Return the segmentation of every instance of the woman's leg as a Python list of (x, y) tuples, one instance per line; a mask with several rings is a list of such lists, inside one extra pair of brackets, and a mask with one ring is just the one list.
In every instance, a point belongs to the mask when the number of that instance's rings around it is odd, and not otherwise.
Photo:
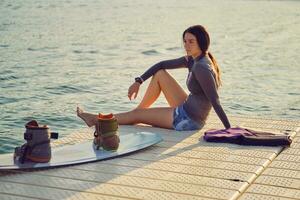
[(119, 113), (115, 114), (115, 116), (119, 124), (124, 125), (128, 125), (142, 123), (158, 127), (171, 129), (173, 126), (172, 127), (173, 121), (173, 116), (174, 108), (168, 107), (162, 107), (158, 108), (145, 108), (135, 109), (131, 111), (123, 113)]
[(152, 78), (150, 83), (146, 91), (142, 100), (138, 106), (137, 107), (138, 109), (143, 108), (147, 108), (151, 106), (156, 100), (159, 96), (161, 92), (162, 91), (169, 105), (174, 108), (183, 103), (186, 98), (187, 98), (187, 94), (185, 92), (179, 85), (173, 77), (165, 70), (159, 70)]
[(77, 107), (77, 116), (81, 118), (89, 127), (94, 126), (96, 124), (98, 115), (90, 113), (84, 112), (81, 108)]
[[(164, 70), (159, 70), (153, 77), (150, 83), (142, 100), (136, 109), (128, 112), (114, 114), (119, 124), (124, 125), (142, 123), (164, 128), (172, 128), (174, 108), (182, 104), (187, 97), (187, 95), (184, 91), (170, 74)], [(97, 119), (97, 115), (85, 112), (79, 108), (77, 108), (77, 114), (80, 118), (84, 120), (86, 124), (90, 127), (96, 124)], [(170, 106), (171, 107), (165, 108), (149, 108), (155, 101), (160, 95), (161, 90)]]
[[(114, 114), (117, 120), (120, 125), (129, 125), (133, 124), (142, 123), (151, 125), (163, 128), (172, 128), (174, 108), (167, 107), (165, 108), (149, 108), (135, 109), (131, 111), (127, 112)], [(95, 114), (87, 113), (78, 107), (77, 110), (77, 114), (80, 118), (84, 120), (86, 124), (90, 127), (95, 125), (97, 121), (97, 115)]]

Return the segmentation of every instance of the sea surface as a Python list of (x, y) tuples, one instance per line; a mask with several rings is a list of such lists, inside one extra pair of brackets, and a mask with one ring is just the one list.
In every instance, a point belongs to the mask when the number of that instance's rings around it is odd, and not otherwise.
[[(223, 86), (220, 90), (220, 100), (228, 115), (300, 120), (300, 91), (299, 87), (300, 75), (300, 1), (220, 0), (187, 0), (183, 1), (173, 0), (163, 0), (159, 1), (147, 0), (30, 0), (23, 1), (12, 0), (0, 0), (0, 153), (12, 152), (15, 146), (23, 143), (24, 124), (34, 118), (42, 124), (48, 124), (52, 131), (58, 131), (62, 137), (86, 126), (76, 116), (75, 111), (77, 104), (90, 112), (114, 113), (130, 110), (137, 105), (148, 83), (143, 84), (138, 99), (131, 101), (127, 98), (127, 90), (135, 77), (140, 75), (153, 64), (162, 60), (176, 58), (185, 55), (182, 43), (182, 32), (191, 25), (203, 24), (211, 35), (211, 51), (217, 59), (222, 71)], [(170, 72), (185, 89), (186, 69), (178, 69)], [(166, 101), (160, 97), (155, 106), (166, 106)]]

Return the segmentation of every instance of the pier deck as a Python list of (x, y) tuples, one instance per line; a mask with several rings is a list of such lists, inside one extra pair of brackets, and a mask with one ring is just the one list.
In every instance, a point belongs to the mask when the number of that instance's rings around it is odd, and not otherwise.
[[(211, 143), (203, 141), (202, 136), (205, 130), (213, 128), (223, 128), (216, 116), (212, 115), (203, 129), (199, 131), (180, 132), (144, 126), (120, 126), (120, 133), (125, 134), (140, 131), (160, 132), (164, 140), (160, 143), (148, 148), (126, 156), (98, 162), (44, 170), (22, 171), (0, 171), (0, 200), (37, 199), (123, 199), (157, 199), (161, 200), (176, 199), (238, 199), (247, 200), (254, 199), (291, 200), (300, 199), (300, 133), (300, 121), (280, 120), (256, 118), (247, 118), (230, 116), (232, 126), (238, 125), (244, 127), (273, 132), (286, 132), (293, 136), (293, 142), (291, 147), (285, 148), (280, 147), (244, 146), (231, 144)], [(92, 129), (85, 129), (59, 140), (53, 142), (53, 148), (59, 146), (88, 140), (92, 140)]]

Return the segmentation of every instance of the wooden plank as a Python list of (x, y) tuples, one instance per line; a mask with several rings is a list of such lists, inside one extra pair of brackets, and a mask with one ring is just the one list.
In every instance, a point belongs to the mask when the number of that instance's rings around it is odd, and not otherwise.
[(275, 196), (271, 195), (267, 194), (269, 195), (258, 194), (250, 193), (246, 193), (240, 198), (238, 199), (241, 200), (297, 200), (294, 198), (290, 198)]
[(300, 179), (296, 179), (289, 177), (281, 177), (275, 176), (261, 175), (256, 179), (255, 183), (260, 184), (275, 186), (287, 188), (293, 189), (297, 189), (300, 190)]
[[(64, 190), (57, 187), (44, 187), (40, 185), (32, 185), (25, 183), (0, 182), (0, 194), (15, 195), (18, 197), (22, 197), (36, 199), (34, 198), (51, 200), (66, 199), (84, 199), (113, 200), (115, 199), (120, 200), (129, 199), (127, 198), (123, 198), (113, 194), (107, 195), (91, 191), (83, 191), (83, 192), (76, 190)], [(45, 181), (44, 179), (43, 183), (47, 183), (46, 179)]]
[(279, 147), (273, 147), (251, 146), (246, 146), (233, 144), (225, 143), (211, 143), (205, 142), (202, 138), (194, 143), (174, 142), (165, 140), (158, 144), (156, 146), (164, 148), (173, 148), (191, 150), (205, 152), (209, 151), (210, 152), (231, 153), (233, 153), (237, 155), (246, 155), (244, 154), (251, 156), (253, 155), (257, 157), (264, 156), (269, 153), (271, 152), (275, 152), (280, 153), (277, 151)]
[(203, 152), (215, 153), (224, 154), (229, 154), (243, 156), (262, 158), (268, 157), (275, 152), (275, 153), (279, 153), (280, 148), (272, 148), (272, 151), (256, 151), (260, 148), (262, 147), (253, 147), (248, 148), (245, 146), (240, 146), (236, 145), (234, 148), (226, 146), (220, 146), (217, 144), (215, 144), (211, 146), (207, 146), (205, 142), (199, 142), (194, 144), (182, 143), (178, 143), (166, 141), (164, 141), (156, 145), (155, 151), (176, 151), (174, 150), (181, 151)]
[(41, 200), (40, 198), (28, 197), (20, 195), (21, 196), (19, 196), (15, 194), (6, 194), (2, 193), (1, 195), (0, 193), (0, 199), (3, 200)]
[[(106, 179), (105, 181), (101, 180), (105, 175), (101, 176), (97, 176), (97, 173), (85, 172), (81, 173), (77, 173), (69, 178), (65, 175), (65, 177), (39, 175), (34, 173), (29, 175), (25, 174), (21, 174), (12, 176), (8, 176), (0, 180), (6, 183), (21, 184), (36, 186), (42, 186), (45, 188), (53, 188), (70, 191), (89, 192), (96, 194), (104, 194), (108, 195), (113, 194), (127, 198), (144, 198), (143, 194), (150, 197), (151, 193), (159, 198), (156, 199), (161, 199), (162, 195), (165, 198), (171, 198), (177, 195), (183, 199), (188, 198), (188, 199), (205, 198), (210, 198), (227, 199), (234, 195), (238, 191), (212, 187), (201, 186), (190, 184), (172, 182), (131, 177), (121, 176), (112, 176), (110, 180)], [(88, 180), (88, 177), (93, 178), (93, 180)], [(65, 173), (71, 176), (71, 172)], [(58, 174), (62, 175), (61, 169)]]
[[(261, 158), (256, 158), (226, 154), (211, 153), (205, 152), (200, 152), (196, 153), (190, 152), (184, 152), (180, 154), (173, 153), (173, 152), (169, 153), (155, 154), (148, 153), (147, 151), (144, 151), (143, 154), (133, 154), (128, 156), (128, 157), (133, 158), (138, 158), (136, 159), (142, 158), (155, 160), (160, 159), (158, 160), (163, 160), (167, 159), (171, 157), (177, 157), (184, 160), (185, 159), (194, 159), (199, 161), (202, 160), (208, 160), (226, 162), (232, 163), (243, 164), (256, 165), (265, 166), (266, 162), (270, 160), (267, 156), (265, 159)], [(274, 156), (275, 158), (275, 153)]]
[(149, 169), (165, 170), (170, 171), (176, 172), (177, 171), (175, 166), (179, 166), (183, 165), (185, 167), (196, 167), (220, 169), (224, 169), (232, 171), (250, 172), (254, 172), (258, 171), (263, 167), (259, 165), (240, 164), (236, 163), (234, 163), (208, 160), (190, 159), (189, 158), (185, 159), (180, 158), (176, 157), (170, 157), (166, 159), (160, 160), (161, 159), (153, 160), (155, 159), (149, 160), (141, 156), (141, 159), (132, 159), (132, 157), (127, 157), (116, 159), (107, 160), (102, 162), (104, 164), (109, 163), (107, 164), (118, 165), (137, 167), (143, 167)]
[(288, 148), (284, 150), (281, 154), (284, 155), (289, 155), (300, 156), (300, 150), (295, 148)]
[[(154, 178), (159, 178), (163, 176), (174, 176), (175, 174), (172, 172), (142, 168), (131, 167), (127, 166), (116, 166), (110, 165), (106, 166), (101, 164), (93, 163), (87, 165), (82, 165), (74, 166), (74, 168), (79, 169), (91, 171), (96, 171), (108, 173), (124, 174), (143, 177), (147, 177), (150, 176)], [(180, 166), (177, 168), (181, 168), (181, 173), (176, 175), (181, 176), (184, 175), (189, 175), (192, 179), (192, 176), (208, 177), (215, 178), (231, 180), (238, 180), (246, 182), (250, 180), (255, 176), (254, 171), (253, 173), (249, 172), (248, 173), (244, 172), (225, 170), (206, 168), (191, 168)]]
[(263, 175), (275, 176), (280, 177), (287, 177), (291, 178), (298, 179), (300, 180), (300, 171), (285, 169), (271, 168), (267, 168), (263, 173)]
[[(282, 154), (284, 155), (279, 155), (276, 159), (276, 160), (285, 161), (296, 162), (300, 164), (300, 155), (294, 155)], [(300, 147), (299, 150), (300, 152)]]
[(278, 197), (289, 198), (299, 199), (300, 195), (300, 190), (298, 189), (293, 189), (280, 187), (268, 185), (263, 185), (254, 183), (254, 184), (251, 185), (247, 191), (248, 193), (252, 193), (266, 195)]
[(283, 161), (275, 159), (270, 165), (269, 167), (274, 168), (284, 169), (288, 169), (300, 171), (300, 164), (295, 162)]
[(144, 181), (148, 180), (152, 182), (153, 180), (159, 182), (159, 181), (164, 182), (179, 184), (190, 184), (199, 186), (205, 186), (219, 188), (234, 190), (238, 190), (239, 188), (243, 186), (244, 182), (239, 182), (230, 180), (213, 178), (212, 177), (196, 176), (187, 174), (166, 172), (162, 171), (160, 173), (160, 177), (157, 176), (158, 172), (154, 170), (149, 172), (149, 170), (143, 173), (134, 173), (120, 174), (112, 172), (98, 170), (98, 171), (80, 169), (76, 168), (69, 168), (64, 170), (52, 171), (46, 171), (36, 172), (40, 175), (52, 176), (59, 177), (74, 179), (79, 178), (83, 180), (107, 182), (115, 178), (130, 179), (128, 180), (134, 179), (138, 179)]

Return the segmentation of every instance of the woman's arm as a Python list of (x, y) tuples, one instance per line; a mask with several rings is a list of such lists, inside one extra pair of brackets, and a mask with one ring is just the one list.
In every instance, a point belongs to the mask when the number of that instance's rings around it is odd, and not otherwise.
[(188, 66), (189, 62), (193, 61), (192, 60), (185, 57), (180, 57), (180, 58), (169, 60), (162, 61), (156, 64), (151, 67), (144, 73), (139, 77), (143, 80), (141, 81), (146, 81), (149, 77), (153, 76), (156, 72), (162, 69), (170, 69), (183, 68)]
[(173, 69), (178, 68), (187, 67), (191, 65), (193, 61), (191, 57), (183, 57), (179, 58), (170, 60), (162, 61), (154, 65), (147, 70), (141, 77), (137, 77), (135, 82), (129, 87), (128, 92), (128, 97), (131, 101), (132, 97), (134, 100), (137, 96), (139, 89), (141, 83), (142, 85), (142, 82), (147, 80), (148, 78), (152, 76), (158, 71), (161, 69)]
[(231, 126), (229, 121), (220, 103), (219, 98), (217, 91), (216, 83), (212, 73), (210, 70), (203, 67), (198, 67), (194, 69), (195, 75), (195, 76), (201, 86), (207, 98), (208, 98), (212, 105), (215, 111), (222, 122), (225, 128), (230, 128)]

